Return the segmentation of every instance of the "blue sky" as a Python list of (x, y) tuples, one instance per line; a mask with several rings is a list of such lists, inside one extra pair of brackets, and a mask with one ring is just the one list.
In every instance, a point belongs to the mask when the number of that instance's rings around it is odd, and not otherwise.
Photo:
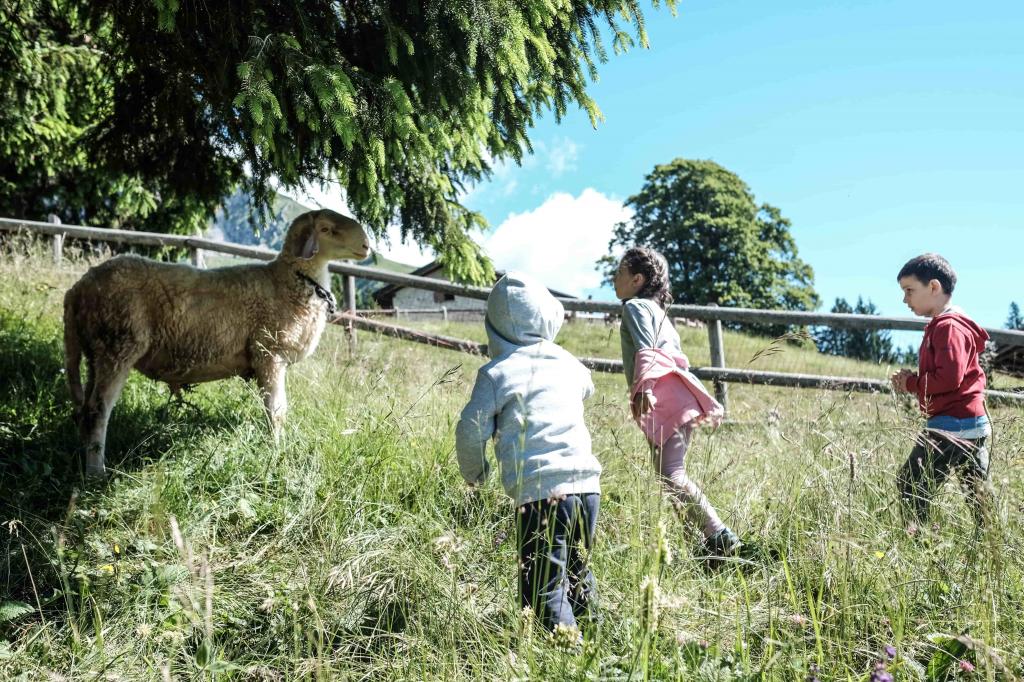
[[(499, 267), (531, 270), (554, 287), (611, 300), (592, 263), (605, 250), (613, 223), (629, 216), (622, 204), (655, 165), (679, 157), (712, 159), (742, 177), (760, 201), (778, 206), (789, 220), (801, 257), (814, 267), (816, 288), (828, 310), (837, 296), (870, 298), (884, 314), (907, 315), (894, 275), (907, 259), (927, 250), (946, 254), (961, 278), (954, 299), (985, 326), (1003, 326), (1011, 300), (1024, 303), (1024, 2), (764, 2), (696, 0), (679, 4), (678, 16), (645, 6), (651, 48), (610, 57), (590, 91), (606, 117), (595, 131), (584, 114), (574, 110), (558, 125), (549, 114), (531, 134), (537, 152), (520, 166), (498, 166), (493, 179), (469, 191), (464, 203), (486, 215), (493, 229), (480, 239)], [(417, 260), (396, 245), (394, 255)]]

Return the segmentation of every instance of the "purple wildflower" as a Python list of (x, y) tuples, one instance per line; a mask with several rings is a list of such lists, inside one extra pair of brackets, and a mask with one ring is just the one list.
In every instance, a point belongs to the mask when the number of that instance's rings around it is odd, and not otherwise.
[(959, 665), (961, 669), (966, 672), (972, 672), (975, 670), (975, 666), (967, 660), (961, 660)]
[(894, 660), (896, 656), (897, 652), (895, 647), (891, 645), (887, 645), (884, 650), (887, 658), (890, 661)]
[(887, 669), (886, 664), (883, 662), (879, 661), (876, 665), (870, 677), (869, 682), (893, 682), (893, 677)]

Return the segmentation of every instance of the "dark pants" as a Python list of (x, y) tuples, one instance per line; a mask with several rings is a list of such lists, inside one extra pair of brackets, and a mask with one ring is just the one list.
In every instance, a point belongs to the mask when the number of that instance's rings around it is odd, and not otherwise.
[(980, 524), (985, 522), (992, 503), (992, 492), (988, 481), (989, 459), (985, 438), (973, 439), (959, 439), (940, 435), (933, 431), (925, 431), (920, 434), (909, 458), (900, 470), (898, 482), (901, 497), (907, 510), (911, 511), (917, 521), (924, 522), (928, 518), (931, 499), (935, 491), (955, 472), (972, 508), (976, 521)]
[(592, 620), (596, 589), (595, 579), (588, 566), (588, 556), (592, 548), (598, 514), (600, 495), (595, 493), (566, 496), (562, 499), (531, 502), (518, 508), (517, 529), (520, 558), (519, 585), (522, 606), (530, 606), (545, 628), (550, 630), (559, 624), (582, 627)]

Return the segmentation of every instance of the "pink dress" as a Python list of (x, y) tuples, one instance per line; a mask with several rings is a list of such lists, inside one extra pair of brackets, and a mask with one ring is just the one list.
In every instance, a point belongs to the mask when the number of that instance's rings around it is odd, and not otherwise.
[(647, 412), (637, 418), (638, 425), (651, 443), (660, 447), (680, 428), (703, 424), (717, 426), (724, 417), (724, 407), (708, 393), (701, 381), (689, 371), (689, 362), (684, 354), (656, 348), (642, 348), (635, 353), (635, 379), (630, 393), (631, 401), (639, 393), (646, 393), (651, 406)]

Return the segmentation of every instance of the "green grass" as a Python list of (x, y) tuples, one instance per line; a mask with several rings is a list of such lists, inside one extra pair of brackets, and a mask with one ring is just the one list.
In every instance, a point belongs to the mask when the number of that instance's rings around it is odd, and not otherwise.
[[(803, 680), (813, 663), (821, 680), (865, 680), (887, 644), (899, 650), (889, 667), (897, 679), (943, 679), (942, 635), (969, 635), (976, 673), (965, 673), (951, 660), (952, 679), (1008, 679), (991, 656), (1019, 672), (1024, 648), (1024, 566), (1020, 515), (1024, 493), (1017, 466), (1024, 457), (1024, 419), (1017, 408), (995, 410), (994, 484), (998, 492), (999, 527), (977, 538), (961, 496), (952, 483), (936, 501), (937, 530), (923, 529), (924, 541), (908, 537), (898, 516), (893, 478), (919, 423), (911, 405), (888, 396), (731, 385), (732, 424), (697, 435), (687, 465), (729, 525), (782, 557), (751, 568), (707, 574), (691, 556), (697, 534), (677, 518), (659, 493), (642, 437), (627, 416), (622, 377), (595, 374), (597, 393), (586, 408), (596, 452), (605, 467), (599, 537), (592, 561), (601, 592), (603, 625), (582, 653), (564, 653), (524, 621), (516, 600), (513, 508), (493, 480), (477, 497), (467, 493), (455, 466), (453, 428), (481, 359), (360, 333), (354, 355), (339, 328), (328, 329), (315, 356), (289, 371), (289, 422), (280, 445), (269, 443), (253, 388), (239, 380), (203, 385), (189, 396), (190, 405), (168, 404), (167, 388), (133, 374), (112, 419), (107, 459), (116, 471), (106, 485), (84, 483), (62, 370), (60, 314), (63, 292), (85, 268), (80, 259), (53, 270), (38, 246), (9, 244), (0, 259), (0, 531), (6, 556), (0, 607), (0, 678), (7, 679), (497, 679), (608, 679)], [(885, 369), (788, 348), (751, 366), (882, 377)], [(617, 330), (598, 325), (567, 324), (559, 341), (579, 355), (617, 357)], [(641, 586), (657, 568), (659, 528), (664, 527), (674, 559), (659, 575), (654, 615)], [(728, 334), (729, 364), (742, 367), (768, 341)], [(693, 363), (706, 363), (706, 335), (696, 330), (682, 333)], [(446, 333), (483, 340), (480, 327), (452, 324)]]

